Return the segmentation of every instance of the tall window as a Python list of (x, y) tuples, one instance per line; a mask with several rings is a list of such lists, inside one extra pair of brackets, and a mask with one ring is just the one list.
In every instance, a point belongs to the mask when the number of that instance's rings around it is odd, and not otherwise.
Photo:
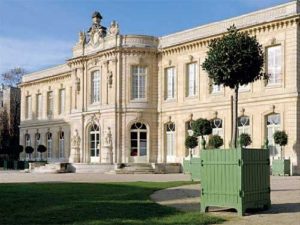
[(268, 84), (276, 84), (281, 82), (281, 76), (282, 68), (281, 61), (282, 53), (281, 46), (275, 46), (267, 48), (267, 72), (270, 76), (268, 82)]
[(27, 96), (26, 99), (26, 106), (25, 115), (26, 119), (28, 119), (32, 118), (32, 100), (31, 96)]
[(100, 150), (99, 152), (100, 136), (100, 132), (99, 127), (95, 124), (94, 123), (91, 127), (90, 132), (90, 150), (91, 162), (96, 162), (93, 160), (97, 160), (97, 159), (99, 156)]
[(41, 153), (40, 153), (37, 151), (38, 147), (41, 143), (41, 137), (40, 133), (36, 133), (35, 136), (35, 150), (37, 153), (37, 158), (40, 159), (41, 157)]
[(170, 158), (175, 156), (175, 124), (173, 123), (168, 123), (166, 127), (166, 141), (167, 147), (167, 158)]
[(53, 153), (52, 146), (52, 133), (48, 132), (46, 136), (47, 140), (47, 155), (48, 159), (51, 159), (52, 157), (52, 151)]
[(97, 69), (97, 71), (93, 71), (91, 75), (91, 102), (94, 103), (99, 102), (100, 100), (100, 73)]
[(25, 144), (26, 148), (27, 146), (31, 146), (31, 143), (30, 134), (25, 134)]
[(130, 130), (131, 136), (131, 151), (130, 155), (133, 156), (146, 156), (147, 154), (147, 130), (146, 125), (139, 122), (137, 122), (131, 126), (131, 132)]
[(242, 116), (238, 118), (238, 136), (243, 133), (251, 134), (250, 133), (250, 121), (248, 116)]
[(59, 114), (63, 114), (65, 111), (65, 89), (60, 89), (59, 94)]
[(146, 97), (146, 79), (147, 71), (146, 67), (137, 66), (133, 66), (132, 69), (132, 78), (131, 82), (132, 90), (132, 99), (145, 99)]
[(64, 158), (65, 154), (65, 148), (64, 143), (65, 143), (64, 139), (65, 141), (64, 133), (65, 132), (61, 131), (59, 133), (59, 158)]
[(222, 137), (223, 137), (223, 124), (222, 119), (216, 118), (212, 120), (212, 134), (214, 135), (218, 135)]
[(165, 78), (166, 84), (166, 99), (174, 99), (175, 97), (175, 68), (173, 67), (171, 67), (166, 69), (166, 80)]
[(188, 97), (193, 96), (195, 96), (197, 91), (197, 79), (196, 75), (197, 71), (197, 64), (195, 63), (191, 63), (187, 65), (187, 95)]
[(43, 95), (39, 94), (35, 97), (37, 97), (36, 100), (37, 98), (36, 111), (36, 115), (38, 119), (42, 118), (42, 110), (43, 112), (42, 107), (42, 96)]
[(52, 117), (53, 115), (53, 108), (54, 104), (53, 100), (54, 102), (53, 96), (53, 92), (51, 91), (47, 93), (47, 113), (48, 117)]
[(270, 155), (273, 156), (278, 156), (278, 155), (280, 152), (280, 148), (279, 146), (275, 144), (273, 136), (276, 131), (280, 129), (280, 122), (281, 124), (280, 118), (280, 114), (279, 114), (274, 113), (267, 116), (267, 128), (266, 126), (267, 132), (267, 136), (269, 143)]

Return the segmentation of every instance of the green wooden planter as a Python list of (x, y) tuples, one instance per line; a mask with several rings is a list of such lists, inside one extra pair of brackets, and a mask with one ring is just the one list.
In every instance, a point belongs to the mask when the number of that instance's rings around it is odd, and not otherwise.
[(192, 158), (189, 160), (184, 160), (183, 163), (183, 169), (184, 173), (190, 173), (191, 175), (191, 179), (194, 181), (200, 181), (200, 175), (201, 163), (201, 159), (199, 158)]
[(13, 161), (14, 170), (18, 170), (18, 161), (16, 160)]
[(3, 162), (3, 169), (6, 170), (8, 169), (8, 162), (9, 161), (5, 160)]
[(269, 208), (271, 204), (270, 197), (270, 179), (269, 170), (270, 172), (269, 150), (265, 149), (232, 149), (224, 150), (216, 149), (202, 151), (201, 158), (201, 212), (207, 212), (210, 206), (233, 208), (237, 210), (239, 215), (244, 215), (246, 209), (253, 208)]
[(290, 166), (290, 159), (275, 159), (277, 160), (273, 160), (272, 165), (272, 175), (281, 175), (279, 176), (289, 175), (289, 176), (291, 175)]

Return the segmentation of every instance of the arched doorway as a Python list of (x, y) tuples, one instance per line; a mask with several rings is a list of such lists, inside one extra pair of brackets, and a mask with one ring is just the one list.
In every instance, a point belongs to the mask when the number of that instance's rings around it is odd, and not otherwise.
[(176, 154), (176, 149), (175, 145), (176, 141), (175, 131), (176, 131), (175, 127), (175, 123), (171, 122), (167, 124), (166, 125), (166, 161), (169, 162), (175, 162)]
[(98, 125), (94, 124), (93, 123), (90, 127), (89, 134), (89, 144), (90, 158), (90, 162), (93, 163), (100, 163), (100, 130)]
[(276, 131), (279, 130), (280, 130), (280, 125), (281, 121), (280, 118), (280, 114), (276, 113), (272, 113), (274, 114), (267, 115), (266, 122), (266, 128), (267, 138), (269, 143), (269, 147), (271, 160), (272, 160), (272, 157), (276, 157), (279, 156), (280, 152), (280, 148), (279, 146), (275, 144), (273, 136)]
[(140, 122), (136, 122), (131, 126), (130, 131), (130, 154), (129, 161), (138, 163), (139, 162), (147, 162), (148, 148), (148, 140), (147, 129), (146, 125)]

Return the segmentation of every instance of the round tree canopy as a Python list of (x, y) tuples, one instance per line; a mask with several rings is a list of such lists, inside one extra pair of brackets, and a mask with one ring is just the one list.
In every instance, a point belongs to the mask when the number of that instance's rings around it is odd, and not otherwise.
[(34, 152), (34, 151), (33, 147), (29, 146), (26, 146), (25, 151), (27, 154), (30, 154)]
[(191, 126), (195, 136), (199, 136), (208, 135), (212, 133), (212, 129), (211, 122), (209, 120), (200, 118), (197, 120), (192, 122)]
[(263, 52), (261, 45), (257, 41), (255, 37), (250, 36), (244, 32), (240, 32), (233, 26), (228, 29), (229, 33), (221, 38), (215, 40), (210, 43), (207, 57), (202, 65), (203, 69), (207, 71), (209, 77), (213, 80), (214, 84), (227, 86), (233, 89), (237, 86), (245, 85), (265, 76), (262, 72), (264, 60)]
[(222, 146), (223, 144), (223, 139), (218, 135), (213, 135), (209, 140), (209, 147), (214, 148), (218, 148)]
[(275, 144), (277, 144), (281, 146), (283, 146), (287, 145), (288, 141), (288, 136), (285, 131), (276, 131), (273, 136)]
[(247, 146), (251, 144), (252, 142), (251, 137), (250, 135), (246, 133), (242, 133), (239, 138), (240, 138), (240, 145), (244, 147), (245, 146)]
[(197, 137), (193, 136), (188, 136), (185, 141), (185, 144), (186, 148), (192, 149), (198, 146), (198, 141)]

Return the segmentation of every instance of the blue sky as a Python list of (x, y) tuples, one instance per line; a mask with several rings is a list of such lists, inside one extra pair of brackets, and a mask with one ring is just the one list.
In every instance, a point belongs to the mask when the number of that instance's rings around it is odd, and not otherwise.
[(290, 0), (63, 0), (0, 0), (0, 74), (12, 68), (19, 66), (30, 72), (58, 64), (64, 63), (65, 60), (71, 57), (71, 48), (77, 40), (79, 30), (87, 30), (91, 23), (91, 13), (96, 10), (100, 11), (104, 18), (101, 24), (108, 26), (112, 20), (117, 20), (120, 25), (121, 34), (144, 34), (158, 36), (164, 35), (216, 21), (228, 18), (279, 4), (288, 2)]

